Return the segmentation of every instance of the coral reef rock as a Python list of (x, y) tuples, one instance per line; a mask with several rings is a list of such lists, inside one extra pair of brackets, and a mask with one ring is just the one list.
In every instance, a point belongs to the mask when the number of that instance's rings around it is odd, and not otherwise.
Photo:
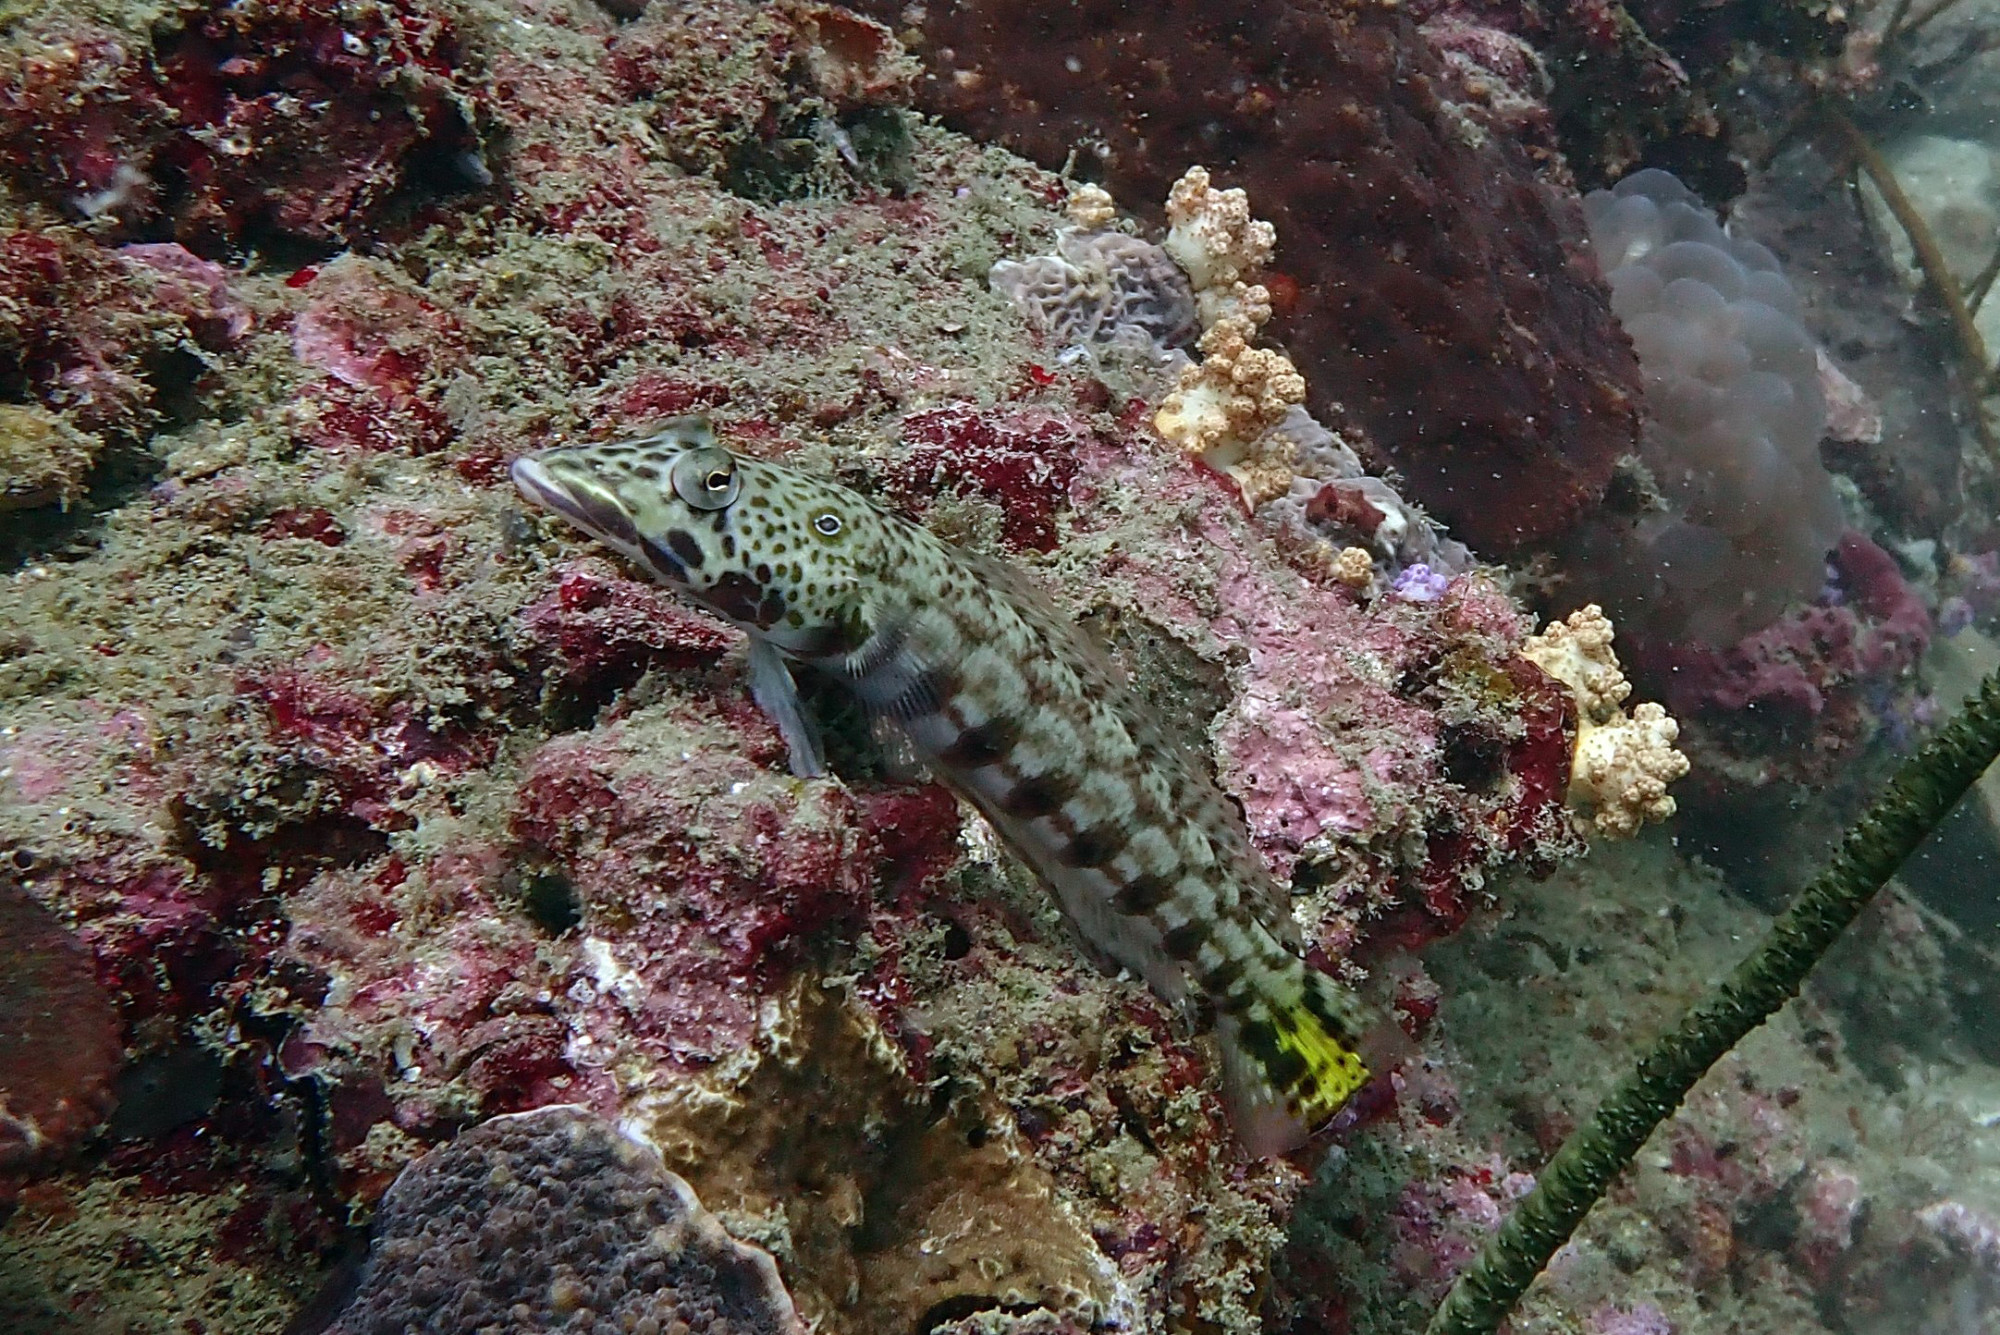
[(0, 512), (74, 502), (84, 494), (87, 472), (102, 449), (102, 441), (33, 405), (0, 404)]
[(1560, 536), (1597, 503), (1638, 433), (1639, 368), (1587, 266), (1571, 262), (1585, 231), (1573, 196), (1544, 180), (1520, 145), (1472, 125), (1455, 75), (1408, 13), (1386, 4), (1328, 8), (1283, 0), (1180, 1), (1138, 9), (1101, 0), (1054, 9), (988, 0), (922, 7), (872, 0), (856, 7), (890, 22), (908, 13), (927, 69), (920, 104), (975, 134), (998, 141), (1054, 169), (1075, 151), (1081, 174), (1100, 177), (1126, 207), (1148, 209), (1191, 162), (1206, 161), (1246, 189), (1282, 240), (1272, 263), (1288, 293), (1272, 325), (1311, 387), (1318, 416), (1342, 403), (1408, 480), (1411, 494), (1475, 548), (1494, 557)]
[(209, 3), (168, 8), (157, 27), (142, 34), (69, 18), (10, 49), (0, 61), (0, 173), (25, 192), (117, 236), (167, 236), (211, 256), (272, 235), (328, 247), (370, 239), (399, 204), (492, 183), (474, 128), (481, 104), (448, 9), (424, 3), (323, 5), (280, 0), (254, 6)]
[(442, 1332), (566, 1330), (615, 1335), (660, 1335), (693, 1330), (713, 1335), (803, 1335), (803, 1328), (769, 1254), (733, 1239), (682, 1179), (667, 1170), (656, 1154), (585, 1109), (560, 1105), (490, 1119), (410, 1164), (385, 1194), (377, 1212), (372, 1249), (350, 1303), (328, 1330), (328, 1335), (391, 1335), (413, 1329)]
[(89, 956), (51, 914), (11, 877), (0, 876), (0, 1220), (4, 1220), (21, 1180), (73, 1149), (111, 1108), (113, 1076), (124, 1056), (119, 1027), (109, 999), (98, 985)]

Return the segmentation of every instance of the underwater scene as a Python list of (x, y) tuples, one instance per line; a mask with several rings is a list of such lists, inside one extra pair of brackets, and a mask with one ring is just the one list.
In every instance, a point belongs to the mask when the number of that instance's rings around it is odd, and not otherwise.
[(0, 0), (0, 1335), (2000, 1335), (2000, 295), (2000, 0)]

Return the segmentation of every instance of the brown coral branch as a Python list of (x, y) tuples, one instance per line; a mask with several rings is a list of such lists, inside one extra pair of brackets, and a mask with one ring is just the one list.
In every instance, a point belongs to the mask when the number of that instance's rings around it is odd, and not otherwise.
[(1933, 0), (1933, 2), (1910, 18), (1900, 31), (1900, 35), (1907, 37), (1915, 34), (1932, 21), (1957, 6), (1961, 0)]
[(1976, 315), (1997, 276), (2000, 276), (2000, 247), (1996, 247), (1995, 253), (1981, 271), (1966, 287), (1965, 298), (1968, 310)]
[(1983, 396), (1989, 377), (1985, 346), (1959, 283), (1951, 273), (1933, 233), (1901, 187), (1887, 161), (1843, 109), (1829, 102), (1820, 104), (1822, 122), (1835, 131), (1854, 160), (1876, 188), (1890, 212), (1907, 235), (1929, 287), (1944, 309), (1968, 371), (1972, 415), (1975, 429), (1986, 452), (2000, 463), (2000, 450), (1984, 408)]
[(1901, 32), (1903, 23), (1912, 5), (1912, 0), (1897, 0), (1897, 4), (1883, 30), (1880, 45), (1882, 49), (1887, 49), (1896, 41)]

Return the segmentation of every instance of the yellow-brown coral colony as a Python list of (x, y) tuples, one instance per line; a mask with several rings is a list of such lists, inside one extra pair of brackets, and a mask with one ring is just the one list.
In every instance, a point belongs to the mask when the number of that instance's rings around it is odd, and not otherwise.
[(1520, 654), (1569, 687), (1578, 708), (1578, 731), (1569, 794), (1570, 804), (1586, 815), (1597, 833), (1614, 838), (1632, 837), (1646, 823), (1666, 820), (1675, 813), (1676, 804), (1666, 787), (1689, 772), (1689, 760), (1674, 747), (1680, 728), (1659, 703), (1639, 703), (1628, 716), (1622, 704), (1632, 691), (1613, 650), (1614, 629), (1600, 607), (1590, 605), (1554, 622), (1524, 644)]
[(1270, 258), (1277, 238), (1271, 224), (1252, 218), (1242, 189), (1215, 190), (1206, 169), (1195, 165), (1174, 184), (1166, 204), (1170, 230), (1162, 246), (1189, 277), (1204, 330), (1199, 343), (1202, 361), (1183, 368), (1154, 416), (1154, 428), (1172, 444), (1236, 479), (1251, 509), (1287, 493), (1293, 480), (1295, 443), (1273, 431), (1306, 396), (1305, 379), (1283, 352), (1252, 346), (1258, 331), (1271, 315), (1270, 293), (1250, 280)]

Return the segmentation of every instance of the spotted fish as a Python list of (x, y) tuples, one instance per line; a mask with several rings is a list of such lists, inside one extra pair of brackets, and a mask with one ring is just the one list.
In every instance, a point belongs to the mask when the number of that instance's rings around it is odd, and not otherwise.
[(798, 700), (790, 665), (808, 663), (849, 688), (873, 717), (899, 729), (919, 758), (981, 811), (1006, 843), (1048, 884), (1081, 934), (1167, 999), (1214, 1021), (1224, 1058), (1225, 1089), (1237, 1134), (1254, 1154), (1292, 1149), (1347, 1101), (1368, 1076), (1358, 1050), (1362, 1008), (1350, 992), (1300, 959), (1297, 929), (1276, 885), (1251, 848), (1241, 813), (1135, 695), (1102, 651), (1009, 567), (964, 552), (851, 490), (777, 464), (739, 456), (720, 446), (706, 420), (684, 417), (639, 440), (551, 449), (515, 461), (511, 475), (522, 494), (624, 554), (685, 596), (749, 632), (751, 691), (787, 739), (795, 773), (823, 771), (816, 735)]

